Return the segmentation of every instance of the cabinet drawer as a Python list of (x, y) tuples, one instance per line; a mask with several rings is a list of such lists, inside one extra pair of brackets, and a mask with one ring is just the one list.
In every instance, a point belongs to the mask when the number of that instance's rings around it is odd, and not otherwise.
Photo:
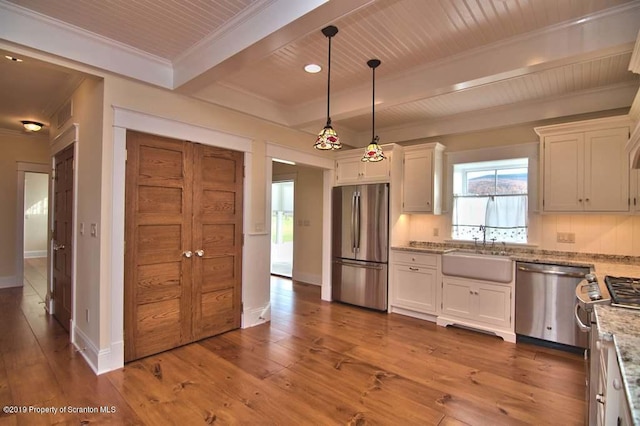
[(437, 267), (437, 255), (433, 254), (410, 252), (400, 252), (396, 251), (393, 255), (394, 262), (398, 263), (413, 264), (422, 266), (433, 267)]

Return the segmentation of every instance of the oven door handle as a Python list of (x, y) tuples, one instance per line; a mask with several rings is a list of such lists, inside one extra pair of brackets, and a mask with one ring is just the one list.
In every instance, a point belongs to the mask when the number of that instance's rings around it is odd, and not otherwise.
[(580, 305), (576, 303), (574, 310), (574, 313), (575, 319), (579, 329), (583, 332), (589, 332), (591, 329), (591, 327), (584, 324), (580, 318), (578, 312), (580, 308)]

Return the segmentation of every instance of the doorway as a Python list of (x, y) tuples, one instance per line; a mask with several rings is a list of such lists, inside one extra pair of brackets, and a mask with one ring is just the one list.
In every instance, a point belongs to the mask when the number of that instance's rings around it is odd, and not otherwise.
[(292, 278), (293, 268), (294, 226), (294, 179), (272, 182), (271, 224), (271, 274), (285, 277)]
[(47, 271), (48, 219), (48, 193), (49, 177), (48, 173), (24, 172), (23, 231), (23, 251), (24, 273), (24, 283), (30, 285), (43, 301), (47, 294)]

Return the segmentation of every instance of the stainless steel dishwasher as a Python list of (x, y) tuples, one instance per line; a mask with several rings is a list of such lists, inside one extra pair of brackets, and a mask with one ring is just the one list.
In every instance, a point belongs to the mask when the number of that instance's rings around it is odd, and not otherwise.
[(591, 270), (587, 267), (568, 266), (549, 264), (517, 262), (516, 269), (515, 295), (516, 299), (515, 313), (516, 315), (515, 328), (517, 336), (526, 336), (545, 341), (582, 348), (586, 348), (588, 344), (586, 333), (581, 332), (576, 323), (574, 311), (576, 302), (575, 289), (578, 284)]

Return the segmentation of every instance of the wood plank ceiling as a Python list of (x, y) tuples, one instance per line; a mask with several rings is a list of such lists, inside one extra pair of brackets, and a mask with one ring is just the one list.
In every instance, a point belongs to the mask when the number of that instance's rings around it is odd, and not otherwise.
[[(378, 127), (390, 129), (486, 111), (558, 98), (578, 97), (586, 93), (596, 96), (610, 96), (605, 100), (591, 102), (602, 109), (628, 107), (640, 83), (638, 76), (627, 71), (635, 36), (640, 26), (640, 0), (352, 0), (345, 2), (315, 0), (316, 7), (296, 21), (283, 22), (280, 29), (215, 64), (208, 65), (210, 71), (218, 68), (218, 73), (195, 72), (202, 79), (196, 89), (186, 89), (174, 78), (175, 89), (192, 96), (310, 132), (323, 126), (326, 98), (326, 71), (313, 75), (302, 72), (303, 66), (311, 62), (326, 66), (327, 40), (318, 30), (328, 24), (336, 24), (340, 30), (332, 44), (332, 99), (334, 126), (366, 141), (370, 130), (370, 71), (365, 64), (369, 58), (378, 57), (383, 61), (376, 74), (379, 95), (376, 110)], [(236, 41), (247, 33), (238, 30), (245, 22), (285, 0), (113, 0), (106, 2), (67, 0), (0, 0), (28, 13), (76, 28), (78, 32), (112, 42), (115, 47), (134, 51), (170, 65), (179, 71), (209, 43), (219, 40)], [(510, 69), (499, 60), (495, 63), (483, 63), (483, 52), (491, 52), (516, 42), (529, 47), (530, 61), (524, 66)], [(473, 55), (475, 59), (463, 63), (468, 75), (456, 81), (445, 81), (437, 71)], [(567, 37), (547, 44), (528, 45), (550, 33)], [(569, 106), (557, 114), (587, 112), (584, 102), (576, 101), (575, 112)], [(611, 23), (600, 23), (608, 18), (620, 20), (619, 31), (602, 30)], [(564, 49), (563, 58), (547, 58), (559, 47)]]

